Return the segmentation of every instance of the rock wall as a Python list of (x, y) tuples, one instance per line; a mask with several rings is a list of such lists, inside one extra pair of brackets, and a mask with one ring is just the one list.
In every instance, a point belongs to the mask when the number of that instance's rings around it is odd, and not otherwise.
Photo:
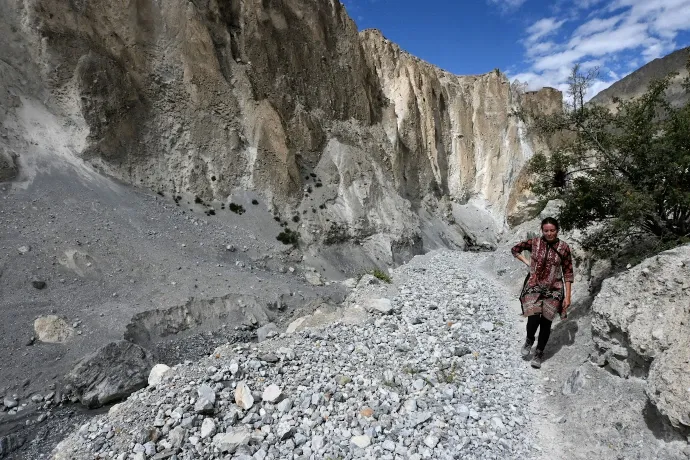
[(286, 221), (299, 215), (303, 242), (333, 244), (352, 240), (377, 246), (391, 259), (396, 247), (419, 248), (435, 239), (425, 228), (438, 227), (439, 239), (453, 246), (462, 232), (453, 223), (451, 203), (475, 203), (489, 215), (495, 233), (503, 231), (507, 214), (520, 214), (520, 200), (510, 198), (511, 191), (525, 188), (519, 172), (536, 147), (512, 112), (527, 99), (560, 106), (561, 93), (545, 91), (529, 95), (518, 94), (500, 72), (464, 77), (452, 75), (407, 54), (376, 31), (359, 32), (338, 0), (286, 0), (281, 2), (250, 0), (156, 1), (152, 0), (102, 1), (12, 0), (6, 7), (12, 10), (13, 30), (22, 37), (48, 96), (40, 100), (67, 125), (84, 128), (86, 141), (74, 142), (73, 153), (109, 175), (168, 194), (190, 193), (204, 200), (226, 200), (239, 189), (258, 191)]
[(690, 244), (647, 259), (640, 264), (614, 277), (606, 279), (592, 306), (593, 317), (592, 326), (594, 340), (602, 353), (598, 358), (600, 365), (607, 365), (616, 373), (623, 377), (634, 376), (646, 378), (647, 384), (646, 392), (650, 402), (674, 427), (687, 435), (690, 431), (690, 327)]

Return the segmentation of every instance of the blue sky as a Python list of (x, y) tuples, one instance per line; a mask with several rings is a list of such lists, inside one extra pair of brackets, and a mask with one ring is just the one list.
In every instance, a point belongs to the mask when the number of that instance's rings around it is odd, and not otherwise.
[(385, 36), (413, 54), (448, 71), (461, 75), (484, 73), (499, 67), (512, 80), (518, 79), (533, 90), (547, 85), (564, 90), (567, 75), (574, 63), (581, 63), (584, 70), (598, 66), (600, 76), (589, 92), (591, 96), (653, 59), (690, 44), (690, 0), (391, 0), (341, 0), (360, 29), (379, 28)]

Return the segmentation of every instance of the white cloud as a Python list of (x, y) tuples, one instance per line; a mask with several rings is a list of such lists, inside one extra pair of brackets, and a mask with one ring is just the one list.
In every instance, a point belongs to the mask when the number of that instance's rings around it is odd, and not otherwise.
[(592, 19), (589, 21), (584, 23), (577, 28), (573, 33), (573, 35), (578, 36), (587, 36), (592, 34), (598, 32), (609, 30), (622, 20), (622, 16), (612, 16), (612, 17), (603, 19), (597, 18)]
[(554, 33), (567, 21), (565, 20), (558, 20), (554, 18), (544, 18), (532, 24), (527, 30), (528, 35), (527, 42), (534, 43), (541, 39)]
[(510, 11), (515, 10), (521, 7), (527, 0), (487, 0), (489, 4), (491, 4), (499, 7), (502, 11), (506, 12)]
[[(581, 63), (583, 71), (599, 66), (601, 77), (593, 82), (588, 98), (609, 86), (622, 74), (636, 69), (640, 58), (646, 62), (666, 54), (676, 48), (676, 38), (679, 32), (690, 31), (690, 0), (615, 0), (597, 10), (590, 7), (600, 5), (603, 0), (580, 0), (575, 7), (569, 3), (570, 11), (564, 12), (566, 2), (557, 2), (554, 11), (560, 11), (559, 15), (542, 18), (526, 28), (524, 43), (528, 68), (513, 77), (527, 83), (530, 90), (545, 86), (555, 87), (562, 90), (567, 88), (566, 82), (570, 70), (575, 63)], [(565, 23), (571, 24), (575, 27), (573, 31), (562, 30)]]

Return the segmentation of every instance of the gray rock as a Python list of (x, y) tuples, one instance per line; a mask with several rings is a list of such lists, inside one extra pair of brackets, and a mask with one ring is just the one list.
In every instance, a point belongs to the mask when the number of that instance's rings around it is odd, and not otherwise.
[(296, 428), (282, 421), (277, 427), (276, 434), (279, 440), (284, 441), (288, 439), (292, 438), (296, 431)]
[(392, 304), (390, 300), (385, 298), (377, 298), (375, 299), (368, 299), (363, 302), (363, 306), (365, 310), (372, 313), (376, 313), (384, 315), (392, 314), (393, 310)]
[(424, 440), (424, 444), (428, 446), (428, 447), (432, 449), (436, 447), (440, 440), (437, 436), (433, 435), (428, 435)]
[(275, 354), (269, 353), (261, 356), (261, 360), (273, 364), (279, 362), (280, 359)]
[(80, 360), (66, 377), (66, 381), (73, 387), (74, 391), (81, 403), (88, 407), (98, 407), (124, 398), (133, 392), (146, 386), (148, 375), (153, 363), (150, 353), (138, 345), (122, 340), (123, 341), (112, 342)]
[(200, 385), (197, 389), (197, 400), (194, 407), (197, 413), (212, 413), (214, 409), (216, 399), (216, 395), (214, 390), (206, 384)]
[(256, 330), (257, 338), (258, 342), (263, 342), (269, 338), (274, 337), (278, 335), (278, 329), (276, 323), (269, 323)]
[(432, 416), (433, 415), (429, 412), (418, 412), (410, 416), (409, 422), (412, 427), (416, 427), (424, 423), (429, 420)]
[(249, 430), (245, 427), (238, 427), (226, 433), (216, 434), (213, 439), (213, 445), (218, 448), (221, 452), (234, 453), (240, 446), (249, 444), (251, 438)]
[(576, 394), (581, 390), (585, 383), (585, 380), (581, 368), (576, 368), (571, 374), (563, 384), (562, 390), (562, 394), (567, 395), (572, 395)]
[[(622, 377), (637, 375), (646, 378), (645, 391), (650, 402), (670, 424), (680, 430), (686, 430), (690, 409), (687, 373), (677, 371), (686, 368), (690, 358), (690, 336), (687, 332), (687, 326), (690, 322), (690, 310), (679, 308), (679, 304), (687, 305), (690, 301), (687, 281), (690, 277), (690, 265), (685, 263), (690, 257), (690, 245), (687, 244), (649, 258), (626, 271), (605, 280), (592, 305), (592, 333), (594, 341), (612, 371)], [(646, 366), (639, 366), (640, 362), (647, 362)]]
[(200, 430), (200, 435), (202, 439), (210, 437), (216, 435), (216, 425), (214, 419), (210, 418), (205, 418), (202, 423)]
[(46, 286), (46, 282), (43, 280), (37, 279), (33, 279), (31, 282), (32, 286), (37, 289), (41, 290), (45, 288)]
[(10, 397), (5, 397), (3, 402), (4, 406), (8, 409), (10, 409), (14, 408), (18, 406), (18, 402), (14, 399)]
[(293, 405), (293, 403), (291, 399), (285, 399), (282, 401), (276, 406), (279, 411), (285, 413), (290, 411)]
[(171, 444), (173, 448), (177, 448), (181, 447), (185, 440), (186, 430), (180, 426), (174, 428), (170, 431), (168, 435), (168, 439)]
[(325, 445), (325, 440), (324, 436), (316, 435), (312, 437), (311, 444), (312, 449), (317, 452), (321, 450)]

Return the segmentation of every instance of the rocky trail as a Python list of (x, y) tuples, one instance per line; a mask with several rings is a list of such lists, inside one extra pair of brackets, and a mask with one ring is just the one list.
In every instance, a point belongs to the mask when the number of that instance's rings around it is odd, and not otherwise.
[[(320, 309), (293, 322), (285, 333), (270, 334), (260, 342), (241, 342), (223, 345), (197, 363), (188, 360), (150, 378), (149, 385), (95, 418), (56, 411), (64, 426), (52, 435), (73, 431), (50, 455), (57, 460), (105, 458), (143, 460), (210, 458), (237, 459), (446, 459), (687, 459), (690, 451), (685, 440), (664, 436), (661, 420), (645, 404), (643, 379), (620, 379), (592, 361), (591, 321), (586, 304), (577, 305), (568, 320), (555, 323), (543, 367), (535, 371), (520, 355), (524, 323), (504, 270), (520, 270), (502, 263), (497, 277), (492, 268), (501, 259), (502, 253), (433, 251), (391, 271), (391, 285), (365, 274), (338, 309)], [(40, 443), (22, 451), (26, 458), (48, 458)]]
[(534, 390), (540, 376), (517, 353), (521, 338), (504, 290), (475, 272), (480, 254), (443, 251), (419, 257), (393, 271), (394, 286), (362, 283), (350, 296), (348, 320), (315, 329), (286, 334), (255, 344), (222, 346), (200, 363), (184, 363), (164, 373), (160, 383), (135, 393), (127, 401), (112, 408), (108, 416), (98, 417), (87, 423), (58, 447), (56, 459), (95, 458), (236, 458), (240, 459), (329, 458), (419, 459), (424, 458), (538, 458), (543, 448), (532, 427), (537, 409)]

